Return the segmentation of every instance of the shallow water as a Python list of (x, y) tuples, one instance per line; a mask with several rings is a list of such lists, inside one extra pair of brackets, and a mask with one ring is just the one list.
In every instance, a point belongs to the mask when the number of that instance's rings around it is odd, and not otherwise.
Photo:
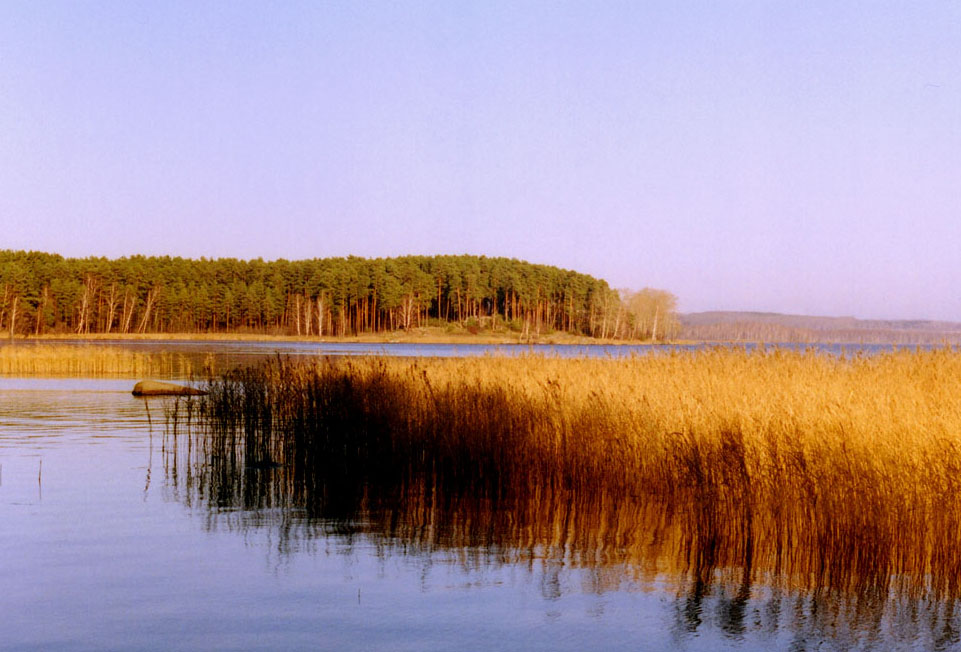
[[(384, 355), (402, 357), (473, 357), (489, 355), (516, 356), (532, 354), (563, 357), (610, 357), (615, 358), (659, 352), (704, 350), (718, 346), (731, 346), (753, 351), (758, 345), (751, 343), (725, 345), (709, 343), (695, 344), (593, 344), (579, 345), (543, 344), (403, 343), (384, 342), (380, 343), (322, 341), (180, 340), (123, 340), (96, 339), (88, 341), (66, 340), (23, 340), (11, 344), (0, 340), (0, 347), (7, 346), (27, 347), (49, 344), (89, 347), (105, 346), (118, 347), (140, 352), (163, 352), (196, 356), (212, 355), (233, 361), (256, 360), (275, 355), (304, 356), (339, 356)], [(874, 353), (899, 349), (913, 349), (918, 347), (875, 344), (814, 344), (772, 343), (763, 345), (767, 348), (777, 347), (792, 350), (811, 350), (837, 355), (859, 352)], [(925, 349), (936, 348), (931, 346), (921, 346)]]
[[(656, 559), (642, 569), (615, 553), (595, 560), (573, 557), (568, 549), (534, 549), (507, 532), (482, 536), (426, 535), (419, 522), (405, 528), (370, 513), (335, 519), (313, 513), (291, 498), (271, 470), (235, 470), (228, 476), (205, 473), (204, 457), (185, 450), (188, 439), (164, 430), (162, 414), (170, 401), (133, 399), (128, 380), (0, 379), (0, 613), (4, 614), (1, 649), (391, 649), (515, 649), (519, 650), (660, 649), (957, 649), (961, 624), (953, 604), (881, 597), (802, 593), (739, 581), (738, 569), (719, 569), (715, 575), (694, 582), (675, 559)], [(463, 530), (465, 516), (480, 521), (483, 514), (456, 508), (454, 526), (440, 517), (437, 527)]]

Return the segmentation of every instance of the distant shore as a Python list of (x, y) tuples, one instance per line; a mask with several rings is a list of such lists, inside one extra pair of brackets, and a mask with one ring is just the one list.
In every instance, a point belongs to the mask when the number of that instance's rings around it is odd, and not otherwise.
[(135, 334), (109, 333), (73, 334), (69, 333), (17, 336), (14, 341), (81, 341), (182, 341), (187, 340), (202, 341), (319, 342), (390, 343), (449, 344), (510, 345), (542, 344), (547, 345), (610, 345), (687, 344), (691, 342), (678, 340), (652, 342), (648, 340), (603, 339), (560, 332), (525, 336), (518, 332), (481, 330), (475, 333), (460, 328), (454, 329), (443, 327), (421, 327), (408, 330), (378, 333), (363, 333), (358, 335), (321, 337), (256, 333), (247, 331), (208, 333), (157, 333)]

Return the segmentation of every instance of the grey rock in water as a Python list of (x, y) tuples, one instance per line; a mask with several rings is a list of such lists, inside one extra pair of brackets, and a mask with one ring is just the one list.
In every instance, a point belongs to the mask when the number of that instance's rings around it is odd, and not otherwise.
[(137, 382), (131, 393), (135, 396), (179, 396), (206, 395), (206, 391), (187, 386), (164, 382), (148, 380)]

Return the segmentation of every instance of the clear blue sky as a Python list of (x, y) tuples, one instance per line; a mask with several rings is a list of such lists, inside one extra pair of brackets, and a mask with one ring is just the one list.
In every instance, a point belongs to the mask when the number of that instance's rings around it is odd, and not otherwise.
[(46, 2), (6, 0), (0, 4), (0, 248), (45, 250), (70, 256), (150, 254), (279, 258), (465, 253), (515, 257), (574, 269), (605, 278), (615, 287), (660, 287), (679, 295), (682, 310), (737, 309), (898, 318), (961, 319), (961, 3), (947, 0), (910, 2), (367, 2)]

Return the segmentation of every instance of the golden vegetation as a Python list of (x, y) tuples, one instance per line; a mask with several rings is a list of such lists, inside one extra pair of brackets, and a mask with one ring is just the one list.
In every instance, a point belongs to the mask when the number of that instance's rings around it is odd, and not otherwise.
[(190, 359), (184, 355), (161, 352), (138, 352), (123, 348), (99, 345), (36, 344), (26, 345), (0, 345), (0, 374), (24, 376), (93, 377), (122, 377), (137, 378), (145, 376), (168, 377), (189, 377), (196, 369)]
[[(492, 547), (508, 557), (562, 556), (572, 562), (626, 564), (640, 574), (683, 570), (691, 580), (704, 583), (724, 574), (748, 586), (758, 580), (803, 589), (827, 588), (883, 597), (893, 590), (917, 596), (961, 596), (961, 354), (950, 350), (890, 353), (846, 359), (810, 352), (752, 352), (718, 349), (693, 353), (658, 354), (624, 359), (497, 358), (420, 360), (372, 359), (274, 365), (238, 372), (214, 384), (200, 406), (203, 442), (191, 446), (206, 464), (197, 486), (213, 504), (258, 507), (280, 501), (327, 520), (363, 518), (373, 529), (428, 545)], [(276, 466), (276, 472), (253, 474), (239, 471)]]

